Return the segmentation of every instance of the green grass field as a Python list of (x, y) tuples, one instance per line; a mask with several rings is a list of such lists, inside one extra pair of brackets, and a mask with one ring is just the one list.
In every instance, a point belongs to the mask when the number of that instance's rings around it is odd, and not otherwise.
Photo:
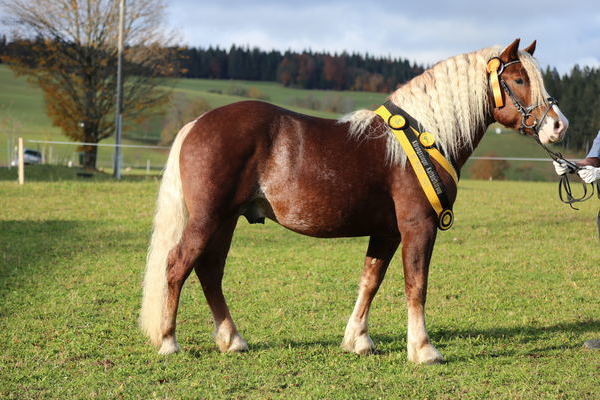
[(4, 343), (0, 358), (0, 399), (151, 399), (403, 399), (599, 399), (600, 352), (582, 348), (583, 341), (600, 337), (600, 280), (597, 230), (595, 224), (598, 201), (589, 201), (577, 212), (557, 202), (553, 183), (461, 181), (454, 228), (439, 234), (431, 268), (427, 312), (430, 336), (448, 361), (443, 365), (417, 366), (406, 362), (406, 316), (400, 260), (396, 256), (373, 306), (369, 332), (381, 353), (362, 357), (342, 352), (340, 345), (345, 324), (353, 306), (367, 238), (319, 240), (294, 234), (269, 221), (263, 226), (239, 222), (228, 262), (224, 286), (237, 325), (251, 346), (248, 354), (219, 354), (211, 338), (212, 320), (196, 277), (190, 277), (183, 291), (177, 330), (182, 352), (174, 356), (160, 357), (136, 328), (141, 289), (140, 285), (158, 182), (151, 180), (140, 182), (33, 182), (20, 187), (11, 182), (0, 182), (0, 320)]

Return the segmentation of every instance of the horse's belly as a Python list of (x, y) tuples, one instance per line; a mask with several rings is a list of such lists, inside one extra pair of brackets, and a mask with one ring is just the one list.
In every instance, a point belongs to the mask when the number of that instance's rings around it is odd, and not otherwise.
[(293, 231), (310, 236), (324, 237), (361, 236), (377, 234), (393, 234), (396, 230), (392, 200), (385, 206), (380, 199), (375, 200), (379, 205), (372, 204), (359, 193), (322, 192), (308, 191), (298, 192), (289, 187), (287, 191), (280, 190), (278, 194), (270, 196), (266, 193), (265, 200), (261, 204), (262, 211), (266, 217)]
[(303, 234), (319, 237), (361, 236), (396, 229), (394, 206), (390, 196), (384, 193), (382, 173), (386, 170), (378, 171), (376, 163), (369, 163), (368, 168), (359, 164), (359, 154), (352, 153), (353, 147), (348, 150), (341, 150), (346, 141), (330, 143), (323, 138), (331, 140), (338, 136), (324, 135), (319, 136), (307, 133), (303, 135), (287, 133), (279, 135), (269, 150), (269, 156), (260, 169), (258, 181), (260, 193), (269, 205), (270, 218), (287, 228)]

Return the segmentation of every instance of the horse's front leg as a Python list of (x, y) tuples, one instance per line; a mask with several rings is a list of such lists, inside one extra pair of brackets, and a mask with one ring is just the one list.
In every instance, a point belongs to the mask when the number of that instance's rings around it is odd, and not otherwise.
[(380, 285), (383, 280), (388, 266), (400, 242), (400, 238), (389, 238), (371, 237), (370, 240), (359, 288), (358, 298), (355, 305), (353, 312), (349, 319), (346, 329), (342, 346), (345, 350), (359, 354), (368, 354), (374, 351), (374, 345), (368, 334), (368, 314), (371, 303)]
[(402, 238), (403, 242), (402, 253), (404, 267), (405, 287), (408, 308), (407, 345), (407, 355), (409, 360), (416, 363), (429, 364), (443, 362), (443, 357), (430, 342), (426, 328), (424, 311), (427, 291), (428, 270), (437, 232), (437, 227), (429, 222), (411, 226), (402, 230)]

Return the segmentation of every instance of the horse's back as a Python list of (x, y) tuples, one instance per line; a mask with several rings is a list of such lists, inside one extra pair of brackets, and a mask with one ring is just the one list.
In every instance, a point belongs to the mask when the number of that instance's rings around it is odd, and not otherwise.
[(204, 201), (218, 201), (228, 203), (228, 207), (256, 217), (266, 216), (295, 231), (315, 236), (331, 236), (366, 235), (385, 226), (393, 225), (393, 205), (386, 189), (385, 140), (359, 141), (348, 136), (348, 125), (337, 121), (304, 115), (263, 102), (245, 101), (215, 109), (199, 119), (186, 140), (181, 156), (183, 181), (190, 180), (197, 181), (186, 185), (200, 189), (212, 188), (216, 191), (228, 191), (217, 196), (201, 195)]

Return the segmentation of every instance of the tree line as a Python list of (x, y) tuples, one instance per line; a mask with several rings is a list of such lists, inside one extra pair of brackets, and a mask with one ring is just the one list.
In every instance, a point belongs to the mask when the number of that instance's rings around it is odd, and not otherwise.
[(568, 73), (562, 75), (554, 68), (548, 67), (544, 72), (544, 80), (547, 91), (559, 101), (559, 106), (561, 110), (569, 120), (569, 128), (566, 136), (561, 145), (567, 149), (588, 151), (600, 128), (600, 69), (575, 65)]
[(299, 52), (288, 50), (283, 53), (277, 50), (265, 51), (258, 48), (234, 46), (228, 50), (217, 47), (201, 48), (194, 47), (181, 49), (178, 53), (179, 62), (185, 77), (194, 78), (223, 79), (236, 79), (279, 82), (285, 86), (307, 89), (325, 89), (388, 92), (393, 90), (398, 86), (423, 72), (425, 68), (404, 58), (378, 57), (367, 54), (363, 55), (355, 53), (349, 54), (345, 52), (339, 54), (335, 53), (305, 51)]
[[(281, 52), (276, 50), (266, 51), (256, 48), (233, 46), (228, 50), (217, 47), (199, 48), (194, 47), (174, 48), (169, 49), (175, 60), (173, 71), (179, 71), (179, 75), (188, 78), (235, 79), (278, 82), (286, 86), (307, 89), (325, 89), (391, 92), (398, 86), (424, 71), (424, 67), (401, 58), (381, 57), (347, 53), (335, 54), (307, 51), (299, 52), (289, 51)], [(588, 150), (600, 126), (600, 69), (575, 65), (568, 73), (560, 75), (555, 68), (548, 67), (543, 73), (547, 91), (559, 100), (561, 109), (570, 121), (570, 129), (561, 146), (571, 150)], [(21, 40), (10, 41), (4, 36), (0, 36), (0, 61), (14, 59), (16, 54), (20, 53), (20, 59), (31, 59), (31, 51), (34, 44), (39, 47), (41, 39)]]
[[(279, 82), (285, 86), (306, 89), (322, 89), (391, 92), (399, 85), (422, 73), (426, 69), (421, 65), (410, 63), (408, 59), (345, 53), (335, 54), (308, 51), (296, 52), (290, 50), (282, 52), (276, 50), (266, 51), (256, 48), (234, 46), (228, 50), (217, 47), (200, 48), (188, 47), (173, 49), (181, 76), (188, 78), (231, 79)], [(0, 57), (29, 51), (26, 41), (9, 41), (3, 35), (0, 39)], [(34, 43), (42, 39), (33, 39)]]

